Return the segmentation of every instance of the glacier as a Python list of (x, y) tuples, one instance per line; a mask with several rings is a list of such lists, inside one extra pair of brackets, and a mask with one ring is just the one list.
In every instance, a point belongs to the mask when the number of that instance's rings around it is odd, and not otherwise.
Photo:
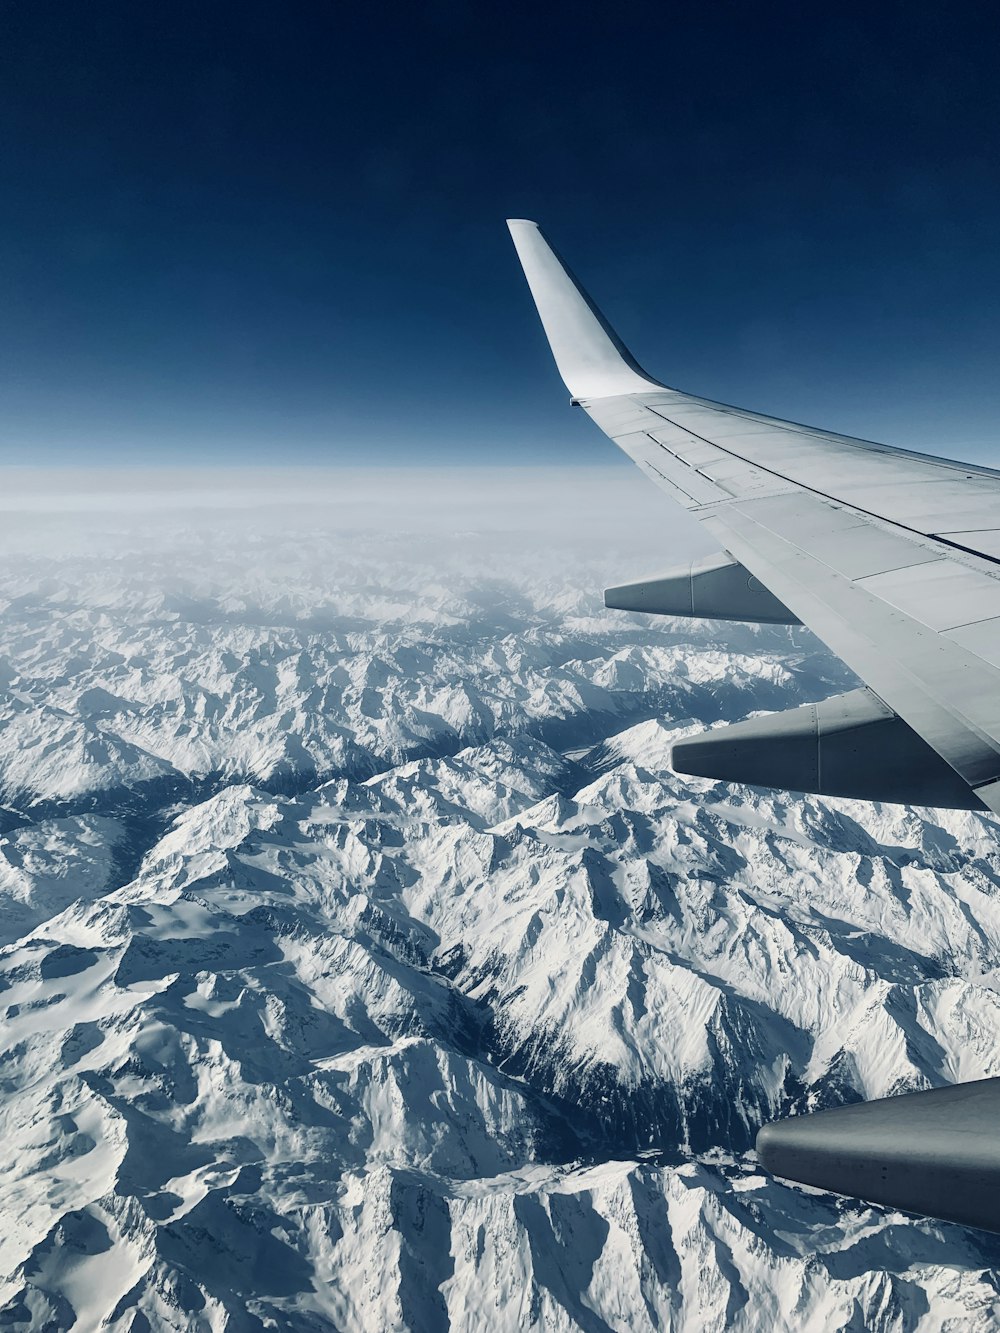
[(646, 619), (603, 609), (600, 587), (669, 560), (692, 539), (638, 479), (612, 468), (562, 477), (538, 471), (296, 476), (293, 472), (151, 487), (141, 477), (59, 490), (44, 476), (8, 495), (0, 544), (0, 1121), (8, 1164), (0, 1179), (0, 1327), (7, 1329), (299, 1330), (994, 1329), (1000, 1319), (1000, 1239), (780, 1183), (760, 1172), (751, 1146), (758, 1126), (777, 1115), (1000, 1073), (1000, 845), (992, 816), (825, 800), (678, 778), (668, 767), (671, 740), (720, 722), (826, 697), (854, 682), (805, 630)]

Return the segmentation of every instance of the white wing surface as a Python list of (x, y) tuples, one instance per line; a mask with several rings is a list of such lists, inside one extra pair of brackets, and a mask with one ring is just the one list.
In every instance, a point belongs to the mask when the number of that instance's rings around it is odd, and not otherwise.
[[(674, 758), (682, 770), (800, 789), (900, 799), (1000, 810), (1000, 472), (853, 439), (698, 398), (663, 386), (639, 367), (532, 221), (515, 220), (509, 227), (560, 373), (575, 401), (656, 484), (703, 523), (731, 558), (713, 572), (671, 574), (661, 583), (624, 589), (632, 600), (608, 603), (676, 613), (669, 590), (682, 581), (693, 614), (696, 587), (735, 571), (751, 589), (757, 579), (790, 614), (814, 631), (870, 688), (846, 697), (834, 724), (821, 709), (806, 717), (797, 709), (776, 751), (774, 723), (758, 737), (752, 722), (733, 729), (726, 753), (717, 733), (701, 752), (697, 740)], [(906, 772), (925, 767), (927, 783), (900, 787), (900, 773), (878, 774), (893, 718), (907, 738)], [(799, 772), (792, 751), (808, 735), (810, 781), (787, 781)], [(749, 597), (745, 614), (738, 605), (717, 612), (732, 618), (775, 619), (753, 613)], [(740, 766), (748, 751), (756, 753), (757, 766)], [(841, 777), (823, 785), (838, 763)], [(640, 593), (662, 602), (642, 606)], [(771, 753), (776, 781), (767, 780)]]

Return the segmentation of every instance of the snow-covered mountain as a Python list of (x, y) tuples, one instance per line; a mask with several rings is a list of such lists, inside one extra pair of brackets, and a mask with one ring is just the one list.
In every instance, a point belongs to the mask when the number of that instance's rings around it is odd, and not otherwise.
[(992, 817), (808, 799), (679, 779), (668, 768), (671, 738), (717, 721), (826, 696), (851, 682), (805, 632), (646, 621), (601, 609), (599, 589), (651, 551), (656, 529), (638, 522), (595, 539), (580, 515), (603, 513), (605, 481), (581, 481), (574, 520), (547, 540), (552, 514), (539, 501), (536, 527), (473, 518), (459, 535), (358, 524), (314, 505), (294, 512), (91, 518), (11, 525), (0, 565), (0, 1006), (0, 1118), (8, 1165), (0, 1180), (0, 1328), (246, 1330), (994, 1329), (1000, 1316), (1000, 1240), (779, 1184), (758, 1170), (751, 1145), (762, 1121), (792, 1111), (1000, 1072), (1000, 844)]

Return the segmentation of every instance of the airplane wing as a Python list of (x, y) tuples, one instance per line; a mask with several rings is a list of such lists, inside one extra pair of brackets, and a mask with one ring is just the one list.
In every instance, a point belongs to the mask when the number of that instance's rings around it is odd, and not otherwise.
[[(864, 688), (819, 704), (716, 729), (674, 746), (672, 762), (680, 772), (822, 794), (1000, 812), (1000, 472), (863, 441), (702, 399), (665, 386), (641, 368), (533, 222), (513, 219), (508, 225), (559, 371), (571, 397), (650, 479), (705, 526), (721, 547), (719, 556), (606, 592), (607, 605), (645, 612), (805, 624), (866, 683)], [(999, 1078), (948, 1104), (945, 1120), (977, 1145), (973, 1171), (994, 1203), (972, 1210), (968, 1190), (944, 1188), (929, 1172), (928, 1152), (945, 1180), (958, 1180), (940, 1135), (922, 1155), (918, 1125), (945, 1103), (897, 1098), (766, 1126), (757, 1144), (763, 1161), (777, 1174), (834, 1189), (838, 1180), (862, 1197), (1000, 1230), (1000, 1084)], [(914, 1139), (892, 1132), (913, 1120)], [(890, 1142), (896, 1166), (885, 1165)]]
[[(867, 684), (832, 708), (807, 709), (725, 729), (676, 747), (673, 760), (680, 771), (800, 791), (1000, 811), (1000, 472), (854, 439), (699, 398), (666, 387), (642, 371), (532, 221), (508, 223), (560, 373), (573, 399), (651, 480), (704, 525), (727, 555), (608, 593), (608, 605), (665, 613), (803, 622)], [(885, 751), (891, 734), (903, 748), (897, 762)]]

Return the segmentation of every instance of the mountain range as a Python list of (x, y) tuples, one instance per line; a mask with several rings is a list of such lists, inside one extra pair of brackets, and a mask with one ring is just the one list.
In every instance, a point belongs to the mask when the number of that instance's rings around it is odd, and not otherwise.
[(1000, 1243), (985, 1234), (878, 1209), (767, 1178), (751, 1150), (758, 1126), (780, 1115), (1000, 1073), (1000, 854), (993, 817), (813, 798), (678, 778), (669, 767), (671, 741), (721, 722), (825, 697), (854, 683), (806, 631), (650, 620), (603, 610), (599, 589), (641, 543), (619, 528), (613, 542), (475, 526), (445, 535), (349, 526), (305, 507), (294, 515), (104, 517), (61, 526), (59, 548), (14, 525), (0, 571), (0, 1121), (8, 1164), (0, 1180), (0, 1326), (11, 1329), (420, 1330), (994, 1329), (1000, 1310)]

